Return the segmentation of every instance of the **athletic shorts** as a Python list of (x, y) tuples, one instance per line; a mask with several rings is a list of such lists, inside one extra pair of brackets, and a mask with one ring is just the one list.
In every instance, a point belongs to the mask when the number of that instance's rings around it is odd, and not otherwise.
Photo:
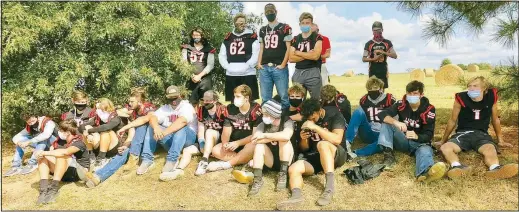
[(234, 89), (239, 86), (244, 84), (250, 87), (252, 92), (251, 101), (259, 99), (259, 94), (258, 81), (256, 75), (238, 76), (230, 76), (226, 75), (225, 86), (225, 101), (231, 101), (231, 104), (234, 98)]
[[(300, 160), (304, 160), (311, 164), (313, 166), (314, 170), (314, 174), (316, 174), (324, 170), (321, 164), (319, 152), (315, 151), (317, 152), (309, 153), (304, 153), (302, 154), (302, 158), (300, 158)], [(339, 145), (337, 148), (335, 155), (334, 164), (334, 168), (337, 168), (343, 166), (346, 161), (347, 154), (345, 148)]]
[(82, 172), (84, 173), (87, 172), (85, 168), (84, 168), (79, 164), (77, 163), (75, 159), (72, 159), (70, 163), (61, 180), (61, 181), (66, 182), (76, 182), (82, 180), (81, 178), (83, 178), (86, 176), (80, 176), (77, 169), (80, 168), (86, 171)]
[[(106, 153), (106, 158), (110, 158), (118, 154), (118, 148), (120, 145), (120, 143), (117, 144), (117, 145)], [(97, 148), (93, 150), (94, 154), (97, 155), (99, 154), (99, 148)]]
[(457, 145), (464, 151), (469, 151), (471, 150), (478, 151), (480, 147), (486, 144), (492, 144), (496, 148), (496, 152), (498, 149), (496, 145), (493, 141), (492, 137), (488, 134), (481, 131), (475, 131), (468, 131), (458, 132), (452, 136), (449, 142), (455, 143)]

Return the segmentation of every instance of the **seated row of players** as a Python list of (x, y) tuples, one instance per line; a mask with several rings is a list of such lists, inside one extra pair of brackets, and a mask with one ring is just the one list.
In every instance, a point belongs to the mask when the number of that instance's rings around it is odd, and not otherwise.
[[(136, 167), (140, 157), (141, 163), (137, 170), (137, 175), (144, 175), (154, 164), (153, 160), (157, 142), (168, 151), (159, 180), (172, 180), (184, 174), (183, 170), (189, 163), (193, 154), (204, 152), (194, 175), (202, 175), (208, 171), (224, 170), (247, 163), (252, 159), (253, 179), (242, 172), (233, 172), (234, 177), (241, 182), (253, 181), (248, 195), (256, 195), (263, 185), (262, 174), (264, 167), (279, 171), (276, 190), (284, 190), (289, 182), (292, 195), (289, 199), (278, 203), (279, 210), (289, 208), (304, 201), (301, 192), (303, 183), (302, 176), (310, 175), (324, 171), (326, 178), (324, 190), (317, 202), (320, 206), (330, 204), (334, 191), (334, 169), (343, 165), (351, 154), (350, 145), (356, 135), (368, 145), (355, 151), (356, 155), (365, 156), (383, 152), (385, 166), (390, 169), (396, 161), (392, 150), (402, 151), (416, 156), (416, 181), (430, 181), (442, 178), (447, 170), (447, 165), (441, 162), (434, 163), (432, 144), (435, 126), (435, 109), (424, 95), (424, 87), (421, 82), (413, 81), (406, 86), (406, 94), (401, 101), (396, 102), (392, 95), (383, 92), (383, 81), (371, 77), (367, 83), (368, 94), (362, 97), (358, 108), (350, 119), (349, 101), (331, 85), (324, 86), (321, 92), (321, 100), (305, 99), (306, 91), (300, 84), (289, 88), (290, 109), (283, 111), (279, 101), (270, 100), (260, 105), (250, 100), (251, 90), (247, 85), (238, 86), (234, 91), (234, 102), (226, 107), (218, 101), (218, 95), (212, 91), (204, 92), (203, 105), (196, 108), (183, 98), (176, 86), (170, 86), (166, 91), (167, 104), (156, 110), (152, 103), (146, 102), (143, 90), (132, 91), (127, 109), (117, 111), (110, 100), (102, 98), (97, 101), (95, 110), (87, 107), (88, 99), (84, 92), (75, 92), (73, 98), (75, 109), (62, 115), (59, 127), (48, 117), (25, 116), (27, 127), (12, 139), (17, 146), (11, 169), (5, 175), (28, 174), (38, 167), (41, 179), (39, 203), (48, 203), (54, 201), (58, 193), (59, 181), (85, 181), (88, 187), (95, 187), (115, 173), (124, 163), (123, 173)], [(495, 178), (506, 178), (516, 176), (518, 164), (499, 165), (495, 146), (487, 132), (491, 116), (500, 146), (510, 146), (502, 138), (497, 110), (497, 90), (488, 88), (485, 78), (479, 77), (469, 81), (468, 92), (457, 93), (453, 114), (441, 143), (435, 143), (451, 166), (447, 174), (451, 179), (469, 173), (470, 168), (460, 164), (455, 154), (462, 150), (474, 149), (483, 154), (489, 170), (485, 175)], [(24, 149), (30, 145), (36, 149), (27, 166), (21, 168)], [(448, 137), (455, 126), (457, 120), (458, 124), (457, 132), (448, 143)], [(209, 163), (210, 155), (220, 160)], [(53, 180), (48, 179), (53, 172)]]

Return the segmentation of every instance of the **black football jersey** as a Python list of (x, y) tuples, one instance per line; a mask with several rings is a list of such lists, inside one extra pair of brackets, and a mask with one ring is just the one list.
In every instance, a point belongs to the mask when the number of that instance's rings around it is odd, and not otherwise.
[[(317, 121), (316, 124), (317, 125), (321, 127), (326, 129), (331, 132), (335, 129), (341, 129), (346, 130), (346, 125), (345, 120), (338, 108), (334, 106), (326, 106), (322, 108), (325, 110), (325, 116)], [(317, 144), (318, 142), (323, 140), (321, 136), (317, 133), (312, 131), (310, 134), (309, 142), (311, 142), (309, 152), (316, 152), (317, 150)], [(341, 146), (345, 147), (344, 138), (342, 142), (341, 141)]]
[(197, 113), (198, 121), (204, 124), (205, 128), (220, 131), (223, 129), (224, 121), (225, 121), (226, 107), (220, 103), (215, 103), (216, 110), (215, 114), (211, 115), (210, 115), (208, 110), (203, 107), (198, 107)]
[(76, 122), (77, 126), (79, 126), (85, 122), (86, 122), (91, 118), (95, 117), (96, 113), (94, 112), (96, 111), (89, 107), (87, 107), (83, 110), (82, 114), (78, 114), (76, 113), (76, 109), (73, 109), (69, 111), (62, 114), (60, 118), (61, 118), (61, 121), (70, 119), (74, 119)]
[[(322, 41), (323, 39), (321, 35), (314, 32), (307, 38), (303, 38), (301, 33), (292, 39), (292, 47), (293, 47), (298, 51), (305, 52), (309, 52), (314, 49), (315, 45), (318, 41)], [(309, 60), (305, 59), (305, 60), (298, 62), (297, 62), (295, 67), (298, 69), (304, 69), (313, 68), (315, 67), (320, 68), (321, 61), (320, 59), (316, 60)]]
[(479, 102), (475, 102), (468, 96), (467, 91), (458, 93), (455, 96), (455, 100), (461, 105), (461, 109), (458, 118), (458, 124), (457, 131), (479, 130), (488, 134), (488, 130), (492, 114), (492, 109), (493, 105), (497, 103), (498, 98), (497, 89), (493, 88), (488, 90), (486, 94), (484, 94), (483, 100)]
[(230, 137), (231, 141), (235, 141), (246, 137), (252, 135), (253, 128), (258, 126), (262, 121), (262, 116), (261, 107), (258, 103), (252, 102), (249, 110), (246, 114), (242, 114), (237, 107), (233, 104), (228, 105), (227, 108), (226, 118), (224, 124), (225, 127), (232, 127), (233, 129)]
[(261, 64), (265, 64), (269, 63), (280, 64), (283, 62), (286, 52), (287, 48), (286, 43), (284, 40), (285, 36), (291, 35), (292, 28), (287, 24), (279, 23), (272, 29), (268, 24), (260, 29), (260, 36), (264, 45)]
[[(393, 45), (391, 41), (383, 38), (383, 42), (378, 43), (372, 40), (368, 41), (365, 45), (364, 50), (368, 52), (368, 58), (374, 58), (375, 56), (375, 51), (378, 50), (382, 50), (386, 52), (388, 52), (392, 47), (393, 49)], [(387, 54), (378, 61), (372, 62), (369, 63), (369, 71), (370, 73), (375, 72), (380, 73), (384, 72), (384, 75), (386, 71), (387, 73)]]
[(383, 123), (383, 120), (380, 120), (378, 117), (379, 112), (393, 105), (396, 101), (396, 100), (392, 94), (388, 93), (387, 93), (384, 99), (380, 101), (375, 103), (369, 100), (367, 94), (362, 97), (359, 102), (359, 104), (364, 111), (367, 118), (370, 122), (374, 122)]
[(228, 33), (223, 42), (226, 48), (227, 60), (230, 63), (245, 63), (251, 58), (252, 54), (252, 47), (253, 43), (257, 40), (257, 34), (253, 33), (245, 34), (238, 36), (232, 33)]
[(188, 45), (186, 49), (187, 51), (187, 58), (186, 58), (189, 63), (195, 66), (195, 70), (194, 74), (198, 74), (202, 72), (203, 70), (207, 65), (207, 61), (209, 54), (213, 54), (217, 51), (216, 50), (215, 48), (209, 45), (205, 45), (202, 49), (198, 50), (196, 50), (194, 46)]

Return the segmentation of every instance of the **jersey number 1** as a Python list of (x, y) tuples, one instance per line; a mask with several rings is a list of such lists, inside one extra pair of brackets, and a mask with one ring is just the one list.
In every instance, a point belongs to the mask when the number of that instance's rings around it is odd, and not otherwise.
[(380, 111), (378, 108), (370, 107), (367, 109), (370, 117), (371, 122), (372, 121), (380, 121), (378, 117), (378, 114)]
[(480, 110), (474, 110), (472, 111), (476, 114), (474, 114), (475, 116), (475, 120), (479, 120), (480, 118)]
[[(305, 42), (303, 43), (299, 43), (298, 46), (298, 50), (302, 52), (308, 52), (310, 51), (310, 44), (309, 42)], [(306, 51), (305, 50), (306, 48)]]

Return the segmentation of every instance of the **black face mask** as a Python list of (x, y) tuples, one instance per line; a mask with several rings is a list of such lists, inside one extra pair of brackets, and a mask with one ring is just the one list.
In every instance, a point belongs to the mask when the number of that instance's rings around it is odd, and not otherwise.
[(174, 110), (179, 104), (180, 104), (181, 100), (182, 99), (178, 97), (176, 98), (168, 98), (167, 100)]
[(275, 20), (276, 18), (276, 14), (274, 13), (272, 14), (267, 14), (266, 17), (269, 22), (271, 22)]
[(74, 105), (76, 109), (76, 110), (81, 111), (83, 111), (87, 106), (87, 104), (74, 104)]
[(378, 91), (368, 91), (368, 96), (373, 100), (377, 99), (382, 93), (381, 92), (377, 90)]
[(303, 101), (303, 99), (289, 99), (289, 102), (292, 107), (296, 107), (300, 106)]
[(37, 129), (39, 124), (38, 120), (37, 122), (33, 123), (35, 124), (30, 125), (30, 128), (35, 129)]
[(208, 110), (210, 110), (214, 108), (215, 104), (214, 103), (210, 103), (208, 104), (204, 104), (204, 108)]

